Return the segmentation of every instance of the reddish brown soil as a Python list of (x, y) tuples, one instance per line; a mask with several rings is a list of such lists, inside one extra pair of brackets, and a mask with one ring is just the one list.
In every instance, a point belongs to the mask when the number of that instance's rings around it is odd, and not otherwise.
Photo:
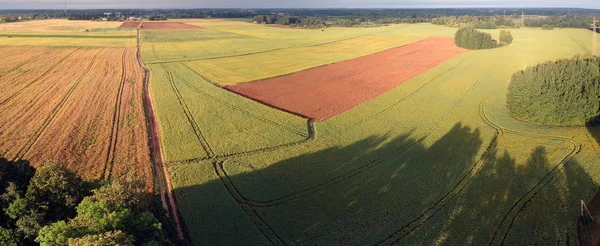
[(122, 28), (137, 28), (140, 24), (142, 22), (126, 22), (122, 23), (119, 27)]
[(150, 30), (155, 29), (203, 29), (205, 28), (199, 26), (188, 24), (187, 24), (180, 22), (143, 22), (141, 26), (143, 30), (144, 29)]
[(362, 103), (378, 96), (412, 78), (466, 51), (455, 46), (452, 38), (438, 37), (432, 37), (415, 43), (347, 61), (311, 69), (285, 76), (249, 83), (228, 86), (224, 87), (231, 91), (282, 110), (315, 120), (321, 120), (333, 117), (357, 106)]

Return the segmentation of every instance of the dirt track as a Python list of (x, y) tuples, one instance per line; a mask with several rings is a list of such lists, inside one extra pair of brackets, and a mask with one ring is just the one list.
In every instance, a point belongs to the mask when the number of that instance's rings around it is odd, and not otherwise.
[(143, 62), (141, 55), (141, 43), (140, 30), (138, 27), (137, 34), (137, 47), (138, 49), (137, 56), (139, 64), (145, 72), (144, 83), (144, 93), (143, 97), (144, 101), (144, 110), (146, 114), (149, 135), (151, 140), (150, 143), (151, 159), (154, 166), (154, 170), (157, 181), (156, 187), (159, 192), (162, 204), (167, 213), (171, 212), (172, 217), (176, 225), (178, 236), (181, 240), (184, 238), (181, 224), (172, 188), (165, 163), (161, 145), (158, 124), (154, 111), (153, 102), (149, 85), (151, 75), (149, 70)]
[(226, 89), (263, 103), (288, 112), (315, 120), (324, 120), (335, 116), (355, 107), (364, 102), (374, 98), (424, 72), (466, 51), (455, 46), (452, 38), (438, 37), (432, 37), (415, 43), (374, 54), (350, 60), (308, 70), (285, 76), (250, 83), (225, 86)]

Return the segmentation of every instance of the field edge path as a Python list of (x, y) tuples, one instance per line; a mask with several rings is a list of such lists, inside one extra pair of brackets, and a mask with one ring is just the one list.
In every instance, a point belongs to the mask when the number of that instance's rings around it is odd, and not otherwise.
[(171, 213), (176, 226), (179, 239), (184, 239), (184, 236), (179, 216), (178, 209), (175, 200), (167, 168), (165, 164), (164, 157), (160, 140), (160, 136), (156, 117), (154, 112), (153, 102), (149, 86), (151, 73), (150, 71), (143, 62), (141, 54), (141, 40), (140, 27), (143, 23), (142, 21), (137, 28), (137, 60), (144, 73), (144, 86), (143, 93), (144, 109), (146, 117), (148, 136), (150, 139), (150, 155), (156, 180), (157, 188), (155, 189), (159, 192), (163, 208), (167, 211), (167, 216)]

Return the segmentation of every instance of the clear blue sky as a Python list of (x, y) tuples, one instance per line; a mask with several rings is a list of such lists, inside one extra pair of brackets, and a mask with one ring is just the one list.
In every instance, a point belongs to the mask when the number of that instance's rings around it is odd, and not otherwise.
[[(519, 1), (513, 0), (420, 0), (103, 0), (67, 0), (68, 9), (102, 8), (429, 8), (452, 7), (452, 8), (479, 7), (567, 7), (600, 9), (600, 0), (523, 0)], [(0, 9), (60, 9), (64, 8), (64, 0), (0, 0)]]

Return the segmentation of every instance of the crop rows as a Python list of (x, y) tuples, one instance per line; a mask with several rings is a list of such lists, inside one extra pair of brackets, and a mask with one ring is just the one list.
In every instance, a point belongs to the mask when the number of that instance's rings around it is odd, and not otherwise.
[(17, 70), (1, 79), (0, 84), (8, 92), (0, 105), (6, 117), (0, 120), (0, 135), (5, 141), (0, 146), (0, 153), (12, 159), (25, 159), (31, 161), (33, 165), (38, 166), (53, 160), (61, 162), (84, 177), (92, 179), (108, 178), (112, 176), (125, 176), (138, 178), (146, 182), (148, 189), (152, 187), (150, 168), (147, 164), (148, 158), (147, 141), (144, 116), (141, 110), (141, 86), (139, 68), (135, 62), (134, 49), (59, 49), (49, 51), (44, 60), (31, 62), (21, 67), (28, 70), (20, 79), (13, 75)]

